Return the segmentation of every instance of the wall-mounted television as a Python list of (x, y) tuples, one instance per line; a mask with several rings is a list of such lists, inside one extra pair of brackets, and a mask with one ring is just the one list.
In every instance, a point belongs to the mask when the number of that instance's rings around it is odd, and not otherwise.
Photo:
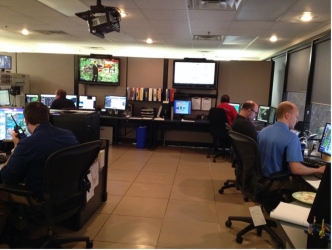
[(217, 89), (218, 69), (218, 64), (216, 61), (192, 59), (185, 59), (183, 60), (173, 60), (173, 80), (172, 84), (173, 88), (200, 89)]
[(87, 84), (105, 85), (112, 86), (120, 86), (120, 58), (116, 58), (104, 56), (79, 56), (78, 61), (79, 59), (79, 82)]
[(0, 56), (0, 69), (1, 71), (10, 70), (12, 69), (12, 58), (11, 56), (1, 55)]

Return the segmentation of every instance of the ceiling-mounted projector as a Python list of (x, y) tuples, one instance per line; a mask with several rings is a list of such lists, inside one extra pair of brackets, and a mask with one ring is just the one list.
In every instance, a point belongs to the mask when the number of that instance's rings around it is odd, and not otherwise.
[(97, 0), (97, 5), (93, 6), (89, 6), (91, 10), (83, 12), (75, 13), (75, 15), (87, 21), (90, 33), (101, 38), (104, 38), (104, 34), (109, 33), (113, 31), (120, 32), (120, 25), (121, 17), (120, 10), (115, 7), (106, 7), (101, 4), (101, 0)]

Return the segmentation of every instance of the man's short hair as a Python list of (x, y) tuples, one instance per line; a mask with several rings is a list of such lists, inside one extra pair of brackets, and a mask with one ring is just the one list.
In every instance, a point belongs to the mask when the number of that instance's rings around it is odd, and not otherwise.
[(284, 117), (282, 116), (288, 112), (292, 112), (296, 107), (297, 106), (293, 103), (288, 101), (284, 101), (286, 102), (281, 102), (278, 106), (276, 110), (276, 117), (280, 119), (280, 118)]
[(67, 93), (66, 92), (66, 91), (62, 89), (58, 89), (56, 92), (56, 95), (58, 95), (62, 98), (66, 98)]
[(247, 110), (251, 109), (250, 110), (254, 109), (254, 108), (256, 104), (255, 102), (251, 101), (247, 101), (244, 103), (243, 104), (241, 109)]
[(27, 104), (24, 109), (24, 117), (27, 121), (33, 125), (40, 124), (49, 121), (49, 109), (47, 106), (40, 102), (31, 102)]
[(221, 98), (221, 102), (225, 102), (229, 103), (230, 101), (230, 97), (227, 95), (223, 95)]

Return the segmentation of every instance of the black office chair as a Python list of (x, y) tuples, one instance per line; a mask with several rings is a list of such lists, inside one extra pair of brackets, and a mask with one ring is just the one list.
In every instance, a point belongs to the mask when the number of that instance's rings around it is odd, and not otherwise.
[(59, 237), (55, 234), (53, 229), (54, 225), (64, 221), (83, 210), (86, 204), (86, 195), (91, 185), (87, 178), (89, 169), (98, 156), (101, 146), (101, 140), (97, 140), (65, 148), (50, 155), (46, 162), (44, 170), (44, 190), (43, 201), (37, 203), (32, 200), (33, 192), (25, 186), (19, 185), (0, 184), (0, 190), (9, 192), (21, 196), (26, 196), (30, 205), (26, 205), (14, 203), (13, 205), (18, 207), (23, 210), (28, 220), (35, 221), (42, 225), (47, 227), (47, 236), (34, 240), (24, 242), (19, 246), (17, 241), (14, 248), (28, 247), (31, 248), (60, 248), (62, 244), (73, 242), (86, 241), (86, 248), (92, 248), (93, 242), (87, 237)]
[[(221, 157), (225, 158), (226, 156), (226, 150), (229, 146), (228, 132), (225, 124), (228, 123), (228, 122), (225, 109), (219, 108), (214, 107), (209, 110), (208, 118), (210, 126), (210, 133), (213, 138), (213, 147), (208, 150), (207, 158), (210, 158), (210, 156), (212, 149), (215, 154), (213, 158), (213, 162), (216, 162), (216, 158)], [(219, 148), (221, 148), (221, 151), (219, 151)]]
[[(236, 187), (247, 197), (254, 202), (260, 204), (262, 209), (264, 208), (268, 213), (279, 204), (280, 201), (283, 200), (283, 194), (290, 192), (287, 190), (278, 190), (271, 192), (267, 191), (275, 180), (284, 178), (288, 178), (289, 174), (288, 172), (281, 172), (271, 175), (263, 182), (262, 169), (257, 143), (251, 138), (242, 134), (233, 131), (229, 131), (229, 137), (232, 148), (235, 152), (238, 165), (236, 171)], [(230, 216), (225, 223), (227, 227), (231, 227), (233, 221), (240, 221), (249, 223), (249, 225), (236, 234), (236, 242), (240, 244), (243, 240), (242, 236), (246, 233), (254, 229), (257, 229), (257, 235), (261, 235), (263, 229), (276, 241), (278, 248), (284, 248), (284, 244), (277, 234), (271, 229), (278, 226), (273, 220), (266, 219), (266, 225), (255, 227), (251, 217), (234, 216)]]
[[(227, 179), (224, 183), (224, 185), (219, 189), (219, 193), (222, 194), (223, 194), (224, 190), (229, 188), (236, 187), (236, 180), (234, 179)], [(235, 170), (235, 175), (236, 173), (237, 165), (236, 156), (234, 152), (234, 149), (233, 151), (231, 147), (230, 150), (230, 156), (232, 164), (232, 166)], [(231, 131), (232, 131), (232, 127), (227, 123), (225, 124), (228, 132)], [(246, 199), (245, 197), (245, 201), (248, 201), (247, 197)]]

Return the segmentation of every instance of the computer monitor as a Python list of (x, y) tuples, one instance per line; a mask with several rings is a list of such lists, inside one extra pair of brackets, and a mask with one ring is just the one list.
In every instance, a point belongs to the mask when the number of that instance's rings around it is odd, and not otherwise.
[(3, 106), (9, 106), (10, 104), (9, 90), (7, 89), (1, 89), (0, 92), (0, 105)]
[(276, 119), (276, 108), (274, 107), (270, 107), (269, 117), (267, 123), (270, 124), (274, 124)]
[(174, 104), (173, 109), (174, 115), (180, 115), (180, 117), (183, 117), (185, 115), (190, 115), (191, 113), (191, 101), (189, 100), (174, 100)]
[(97, 97), (95, 96), (86, 96), (80, 95), (82, 96), (79, 96), (78, 108), (81, 109), (91, 110), (95, 110), (96, 106), (96, 101)]
[(238, 114), (240, 111), (241, 104), (239, 103), (229, 103), (227, 104), (232, 105), (236, 110)]
[(270, 112), (270, 108), (271, 107), (267, 106), (260, 105), (258, 111), (257, 117), (257, 121), (265, 122), (267, 123), (269, 118)]
[(39, 95), (37, 94), (26, 94), (25, 96), (26, 104), (27, 104), (31, 102), (39, 102)]
[(321, 225), (323, 218), (325, 223), (331, 225), (331, 163), (327, 163), (326, 166), (325, 170), (317, 191), (307, 219), (308, 224), (312, 224), (313, 222), (315, 216), (316, 218), (316, 224)]
[(77, 96), (75, 95), (66, 95), (66, 99), (72, 100), (74, 103), (75, 107), (77, 107)]
[(320, 145), (318, 149), (318, 153), (319, 152), (325, 155), (330, 156), (331, 156), (331, 123), (326, 123), (323, 134), (321, 140)]
[(121, 110), (125, 110), (126, 108), (126, 97), (118, 96), (114, 96), (106, 95), (105, 98), (104, 108), (108, 109)]
[(13, 116), (18, 125), (24, 130), (26, 135), (29, 136), (30, 134), (28, 133), (24, 119), (24, 113), (23, 115), (24, 108), (20, 108), (8, 107), (7, 108), (1, 107), (0, 110), (0, 140), (12, 140), (12, 136), (11, 134), (14, 129), (15, 125), (15, 123), (12, 117)]
[(55, 94), (41, 94), (40, 97), (40, 102), (41, 102), (50, 108), (50, 107), (52, 103), (55, 99), (56, 98)]

